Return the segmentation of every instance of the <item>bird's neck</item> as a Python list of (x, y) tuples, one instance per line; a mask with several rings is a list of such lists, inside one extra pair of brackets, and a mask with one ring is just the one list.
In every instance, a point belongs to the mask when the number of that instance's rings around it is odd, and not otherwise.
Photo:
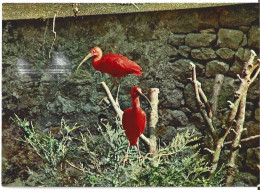
[(102, 57), (102, 53), (101, 53), (96, 56), (94, 58), (92, 62), (92, 63), (94, 67), (97, 66), (100, 61)]
[(132, 100), (133, 102), (133, 109), (140, 109), (141, 107), (140, 106), (140, 102), (139, 97), (137, 97)]

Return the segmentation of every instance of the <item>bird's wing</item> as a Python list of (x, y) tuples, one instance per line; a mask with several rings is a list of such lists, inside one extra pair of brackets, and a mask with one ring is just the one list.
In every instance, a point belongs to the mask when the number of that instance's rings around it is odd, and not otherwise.
[(104, 63), (105, 64), (109, 64), (110, 68), (114, 70), (114, 71), (125, 72), (131, 73), (133, 72), (142, 70), (142, 69), (139, 65), (134, 62), (130, 60), (126, 57), (121, 55), (115, 54), (108, 54), (104, 56), (103, 56), (102, 60)]
[(122, 121), (123, 127), (125, 131), (125, 133), (131, 144), (132, 145), (136, 145), (136, 142), (138, 138), (140, 135), (140, 130), (136, 125), (136, 120), (132, 111), (132, 108), (129, 108), (125, 110), (122, 117)]

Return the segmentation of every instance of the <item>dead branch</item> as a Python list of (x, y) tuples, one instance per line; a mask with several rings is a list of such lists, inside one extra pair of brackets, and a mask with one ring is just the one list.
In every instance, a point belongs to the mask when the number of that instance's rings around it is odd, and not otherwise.
[(213, 89), (211, 101), (212, 106), (212, 110), (213, 118), (216, 117), (217, 107), (218, 98), (220, 91), (221, 90), (224, 79), (224, 75), (222, 74), (217, 74), (215, 78)]
[(53, 20), (53, 27), (52, 32), (54, 33), (54, 37), (49, 53), (49, 58), (51, 58), (51, 51), (54, 45), (56, 39), (56, 35), (55, 26), (56, 15), (55, 13)]
[(207, 115), (211, 120), (212, 118), (212, 111), (206, 96), (204, 92), (201, 87), (201, 83), (198, 81), (197, 80), (198, 86), (199, 95), (201, 96), (201, 97), (205, 105), (207, 113)]
[[(112, 96), (112, 95), (109, 89), (105, 83), (106, 82), (101, 82), (101, 84), (105, 90), (109, 99), (109, 100), (111, 103), (119, 118), (121, 123), (122, 123), (122, 120), (123, 112), (120, 107), (119, 104), (117, 104)], [(146, 137), (142, 134), (140, 137), (149, 147), (150, 145), (150, 139)]]
[(118, 115), (118, 116), (120, 120), (120, 122), (122, 122), (122, 118), (123, 112), (120, 108), (119, 105), (117, 105), (113, 97), (112, 96), (112, 95), (109, 89), (105, 83), (106, 82), (101, 82), (101, 84), (105, 90), (110, 101), (114, 109)]
[(236, 159), (239, 151), (240, 141), (243, 130), (244, 123), (245, 117), (246, 99), (247, 93), (244, 93), (242, 96), (239, 108), (238, 118), (236, 128), (235, 138), (233, 139), (231, 147), (230, 156), (228, 164), (227, 163), (228, 171), (226, 181), (226, 186), (232, 186), (234, 182), (234, 178), (236, 171)]
[(158, 105), (159, 101), (158, 99), (159, 89), (157, 88), (151, 88), (149, 92), (150, 99), (151, 103), (152, 109), (150, 113), (150, 115), (148, 127), (149, 132), (150, 136), (150, 140), (149, 153), (151, 153), (151, 155), (155, 155), (157, 153), (157, 149), (156, 132), (156, 125), (158, 121)]
[[(213, 155), (212, 163), (212, 167), (210, 173), (210, 177), (212, 177), (215, 172), (218, 165), (221, 150), (224, 145), (224, 142), (227, 136), (234, 125), (236, 126), (236, 133), (235, 138), (232, 143), (232, 145), (233, 149), (231, 149), (229, 165), (231, 169), (230, 170), (228, 176), (233, 176), (234, 178), (234, 174), (233, 167), (233, 163), (235, 163), (235, 160), (237, 156), (237, 152), (239, 147), (240, 142), (241, 134), (243, 130), (244, 117), (243, 114), (245, 114), (245, 103), (246, 99), (247, 91), (251, 83), (254, 82), (251, 80), (256, 78), (255, 75), (251, 79), (251, 74), (255, 71), (251, 68), (259, 69), (259, 60), (257, 63), (258, 67), (254, 67), (254, 57), (257, 55), (251, 49), (251, 53), (249, 58), (245, 65), (240, 78), (241, 83), (238, 90), (234, 93), (235, 101), (234, 103), (233, 103), (229, 101), (230, 105), (230, 111), (229, 116), (224, 126), (221, 126), (226, 130), (224, 130), (219, 134), (219, 138), (216, 142), (215, 147), (215, 152)], [(227, 181), (227, 185), (231, 185), (232, 182), (233, 184), (232, 178), (231, 180), (230, 177), (226, 177), (229, 178)], [(238, 121), (234, 121), (237, 114), (238, 108), (239, 107), (240, 107), (240, 109), (238, 117)], [(259, 70), (257, 70), (256, 75), (258, 71)], [(243, 101), (241, 101), (242, 99), (243, 97)]]
[[(243, 139), (241, 139), (241, 143), (245, 143), (252, 140), (259, 139), (260, 137), (260, 135), (254, 135), (256, 136), (251, 136), (247, 138)], [(224, 145), (227, 145), (232, 144), (232, 141), (227, 141), (229, 142), (225, 142)]]
[[(244, 88), (240, 90), (241, 94), (241, 100), (239, 106), (238, 117), (236, 125), (235, 134), (235, 136), (232, 142), (231, 146), (230, 157), (229, 155), (228, 169), (226, 181), (226, 186), (232, 186), (234, 182), (234, 178), (236, 173), (236, 161), (239, 150), (241, 146), (241, 137), (242, 133), (244, 130), (245, 112), (246, 108), (246, 104), (247, 92), (249, 87), (254, 81), (258, 75), (260, 71), (260, 63), (259, 58), (256, 63), (255, 65), (254, 61), (254, 57), (257, 55), (255, 53), (252, 49), (251, 52), (249, 59), (244, 68), (241, 75), (241, 84)], [(251, 77), (252, 73), (255, 73), (253, 77)]]
[[(204, 93), (201, 88), (201, 84), (197, 81), (196, 76), (196, 66), (191, 61), (190, 63), (190, 68), (192, 71), (192, 77), (191, 81), (193, 82), (194, 86), (195, 95), (197, 104), (199, 108), (200, 113), (203, 118), (204, 121), (209, 128), (210, 133), (212, 134), (213, 138), (215, 138), (215, 130), (213, 125), (212, 122), (211, 118), (208, 116), (212, 115), (209, 113), (212, 111), (210, 111), (207, 113), (204, 109), (203, 103), (202, 102), (200, 98), (200, 94), (204, 100), (205, 103), (208, 102), (206, 97)], [(208, 108), (209, 110), (211, 109), (209, 108)]]

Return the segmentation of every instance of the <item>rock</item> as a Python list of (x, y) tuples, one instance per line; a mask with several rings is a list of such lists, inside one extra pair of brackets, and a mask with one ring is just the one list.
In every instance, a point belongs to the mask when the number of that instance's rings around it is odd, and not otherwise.
[(193, 113), (191, 117), (191, 121), (195, 126), (198, 130), (203, 131), (205, 128), (205, 124), (203, 119), (200, 113)]
[(255, 9), (251, 7), (238, 7), (240, 8), (234, 7), (228, 7), (226, 8), (222, 8), (222, 10), (218, 12), (220, 12), (219, 22), (221, 26), (232, 28), (232, 27), (245, 26), (250, 26), (252, 22), (256, 20), (258, 17), (258, 10)]
[(179, 55), (180, 53), (183, 57), (188, 58), (189, 54), (190, 54), (191, 48), (187, 46), (179, 46), (179, 51), (178, 49), (179, 53)]
[(235, 54), (236, 61), (237, 60), (245, 62), (249, 59), (250, 53), (250, 49), (246, 48), (245, 49), (241, 47), (240, 47)]
[(188, 119), (184, 112), (179, 110), (174, 110), (166, 109), (167, 112), (164, 117), (164, 122), (166, 126), (174, 126), (178, 127), (181, 126), (186, 126), (188, 123)]
[(241, 187), (248, 187), (257, 186), (258, 184), (258, 178), (250, 173), (248, 172), (238, 172), (236, 178), (235, 176), (234, 186)]
[(244, 128), (248, 129), (247, 130), (245, 133), (247, 138), (248, 137), (258, 135), (259, 135), (260, 126), (259, 122), (255, 121), (247, 121), (249, 122), (245, 122)]
[(197, 110), (195, 97), (194, 88), (192, 83), (190, 83), (187, 85), (186, 86), (184, 90), (184, 95), (186, 107), (187, 105), (192, 111), (196, 111)]
[(241, 75), (243, 69), (246, 61), (248, 60), (250, 54), (250, 50), (249, 49), (245, 49), (241, 47), (241, 48), (237, 49), (239, 50), (235, 53), (235, 61), (232, 66), (231, 66), (228, 74), (234, 77), (236, 77), (238, 73), (239, 74)]
[(242, 43), (241, 44), (242, 47), (247, 46), (247, 42), (248, 42), (246, 34), (244, 34)]
[(171, 45), (175, 46), (179, 46), (183, 44), (184, 44), (186, 35), (182, 34), (175, 34), (171, 33), (169, 36), (168, 40), (167, 42)]
[(236, 74), (241, 74), (243, 69), (244, 63), (240, 61), (235, 60), (235, 61), (232, 66), (231, 65), (229, 72), (227, 73), (231, 76), (235, 77), (238, 75)]
[(223, 74), (227, 73), (228, 69), (229, 69), (229, 65), (223, 62), (216, 60), (215, 60), (208, 62), (206, 65), (206, 76), (216, 76), (216, 74)]
[(217, 57), (214, 50), (211, 48), (203, 48), (203, 47), (199, 49), (193, 49), (191, 50), (191, 54), (192, 58), (196, 59), (197, 60), (208, 60), (213, 59)]
[(247, 32), (250, 28), (251, 27), (245, 26), (240, 26), (239, 29), (240, 30), (244, 32)]
[(245, 120), (250, 120), (252, 116), (252, 110), (247, 109), (247, 111), (245, 113)]
[(204, 29), (211, 28), (218, 28), (218, 16), (217, 12), (213, 9), (209, 9), (206, 11), (197, 11), (193, 10), (177, 11), (171, 12), (173, 11), (165, 12), (158, 12), (157, 15), (158, 23), (158, 27), (165, 28), (170, 28), (172, 33), (188, 33)]
[(259, 41), (260, 32), (260, 28), (257, 26), (252, 26), (248, 33), (248, 46), (251, 48), (259, 49), (260, 39)]
[(163, 98), (163, 102), (160, 104), (166, 108), (179, 108), (181, 105), (181, 103), (183, 99), (183, 91), (178, 89), (172, 89), (174, 90), (167, 88), (161, 88), (160, 90), (162, 94)]
[(243, 35), (244, 35), (242, 31), (230, 29), (226, 29), (220, 28), (218, 34), (217, 46), (220, 47), (224, 47), (234, 49), (238, 49), (240, 44), (241, 43), (243, 39)]
[(228, 48), (221, 48), (217, 50), (216, 53), (219, 57), (225, 60), (232, 60), (234, 55), (234, 51)]
[(174, 136), (176, 136), (177, 132), (176, 128), (172, 126), (163, 127), (165, 126), (162, 127), (166, 129), (166, 131), (162, 136), (161, 134), (161, 138), (162, 142), (167, 142), (165, 143), (170, 142), (171, 142)]
[(250, 86), (248, 90), (247, 98), (252, 100), (256, 100), (259, 99), (260, 95), (260, 83), (258, 78), (256, 78), (256, 79)]
[(257, 108), (255, 111), (254, 116), (255, 120), (260, 121), (260, 108)]
[(187, 59), (179, 59), (176, 61), (168, 63), (168, 65), (170, 68), (171, 69), (166, 72), (171, 72), (175, 74), (170, 77), (177, 81), (182, 83), (186, 83), (188, 80), (187, 78), (191, 77), (191, 72), (189, 68), (191, 60)]
[(192, 47), (207, 47), (212, 46), (210, 45), (216, 41), (216, 34), (199, 33), (190, 33), (186, 36), (185, 41), (185, 45)]
[(255, 172), (259, 172), (260, 168), (259, 159), (260, 161), (260, 147), (256, 147), (258, 148), (251, 148), (247, 149), (247, 151), (246, 164), (245, 164), (248, 169)]
[(198, 32), (203, 33), (215, 33), (215, 29), (214, 28), (210, 28), (208, 29), (201, 30)]

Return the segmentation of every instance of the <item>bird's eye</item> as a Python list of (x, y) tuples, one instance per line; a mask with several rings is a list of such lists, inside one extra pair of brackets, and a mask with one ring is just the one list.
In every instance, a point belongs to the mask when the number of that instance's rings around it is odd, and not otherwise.
[(94, 50), (91, 52), (95, 53), (97, 51)]

